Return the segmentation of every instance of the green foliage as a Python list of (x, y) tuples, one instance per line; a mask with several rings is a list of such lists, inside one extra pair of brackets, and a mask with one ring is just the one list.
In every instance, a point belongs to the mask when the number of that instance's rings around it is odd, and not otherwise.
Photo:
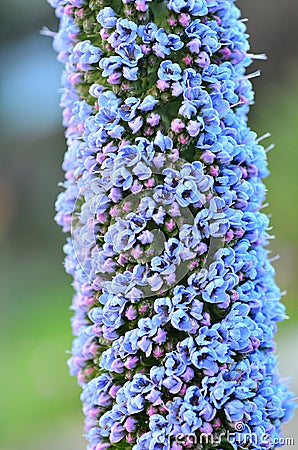
[(69, 279), (65, 276), (60, 276), (54, 271), (48, 273), (46, 279), (40, 268), (39, 262), (35, 260), (29, 262), (36, 275), (36, 279), (31, 274), (29, 283), (24, 262), (23, 272), (13, 279), (13, 275), (6, 277), (6, 283), (13, 285), (14, 289), (10, 296), (5, 296), (8, 301), (2, 309), (2, 313), (5, 320), (1, 325), (0, 334), (1, 341), (7, 344), (1, 348), (1, 355), (2, 367), (0, 372), (1, 398), (0, 421), (1, 425), (0, 442), (1, 450), (6, 443), (15, 448), (22, 442), (34, 435), (38, 436), (38, 432), (57, 422), (61, 421), (61, 417), (73, 417), (73, 411), (80, 411), (79, 390), (74, 379), (70, 379), (66, 363), (67, 357), (66, 350), (70, 350), (71, 338), (69, 319), (71, 314), (68, 308), (72, 294), (72, 290), (69, 286)]
[(269, 206), (264, 210), (271, 215), (272, 234), (277, 238), (269, 246), (272, 251), (272, 257), (280, 254), (280, 259), (273, 263), (277, 271), (277, 280), (282, 290), (286, 290), (287, 294), (284, 299), (291, 321), (285, 321), (279, 326), (281, 331), (286, 333), (288, 328), (296, 326), (298, 319), (297, 284), (296, 270), (298, 262), (298, 242), (297, 238), (298, 216), (297, 200), (298, 188), (298, 178), (297, 174), (298, 160), (298, 134), (296, 106), (298, 101), (298, 90), (296, 80), (293, 79), (278, 88), (275, 84), (257, 94), (256, 105), (252, 110), (250, 123), (260, 136), (267, 132), (271, 132), (271, 138), (262, 142), (265, 146), (274, 143), (276, 147), (268, 153), (269, 167), (271, 174), (265, 181), (268, 190), (267, 199)]

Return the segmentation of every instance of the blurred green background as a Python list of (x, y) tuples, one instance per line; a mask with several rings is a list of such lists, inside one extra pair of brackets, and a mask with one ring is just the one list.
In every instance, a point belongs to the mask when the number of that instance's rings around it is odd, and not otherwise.
[[(76, 380), (68, 376), (66, 351), (71, 347), (70, 313), (69, 308), (72, 294), (71, 279), (64, 273), (62, 247), (65, 238), (53, 221), (55, 197), (59, 191), (57, 184), (64, 178), (60, 167), (65, 147), (60, 118), (58, 87), (62, 67), (56, 62), (50, 39), (39, 35), (39, 30), (45, 25), (52, 29), (58, 28), (55, 16), (45, 0), (12, 0), (1, 3), (0, 31), (1, 36), (0, 99), (0, 234), (1, 256), (0, 284), (1, 306), (0, 346), (1, 356), (0, 385), (0, 450), (83, 450), (85, 446), (83, 436), (83, 421)], [(270, 61), (257, 63), (253, 69), (262, 68), (263, 77), (254, 81), (257, 99), (250, 116), (251, 125), (260, 135), (271, 130), (272, 137), (267, 143), (275, 142), (276, 148), (269, 153), (271, 176), (267, 181), (269, 206), (267, 210), (272, 216), (273, 233), (277, 239), (271, 244), (272, 256), (281, 255), (275, 263), (279, 285), (289, 293), (284, 299), (291, 319), (282, 324), (277, 338), (282, 374), (293, 377), (292, 386), (298, 393), (297, 375), (298, 305), (297, 297), (298, 279), (296, 272), (298, 257), (297, 223), (298, 111), (298, 39), (297, 30), (298, 8), (296, 0), (288, 0), (281, 5), (280, 0), (242, 0), (238, 2), (244, 17), (249, 17), (248, 29), (251, 36), (252, 50), (257, 53), (267, 52)], [(297, 423), (293, 422), (284, 428), (286, 436), (295, 437), (298, 448)]]

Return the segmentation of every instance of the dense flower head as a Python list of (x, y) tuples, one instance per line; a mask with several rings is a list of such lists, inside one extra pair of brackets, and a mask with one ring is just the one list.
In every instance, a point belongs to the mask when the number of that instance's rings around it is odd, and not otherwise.
[[(266, 248), (269, 238), (269, 218), (261, 211), (265, 200), (265, 189), (262, 178), (268, 175), (265, 149), (247, 124), (247, 113), (253, 101), (252, 85), (246, 71), (251, 61), (245, 26), (233, 0), (165, 0), (66, 1), (49, 0), (60, 20), (60, 28), (53, 41), (59, 60), (65, 64), (61, 103), (68, 148), (62, 165), (65, 172), (64, 190), (56, 200), (57, 222), (71, 235), (64, 247), (66, 271), (73, 276), (74, 297), (72, 325), (75, 336), (69, 366), (81, 385), (88, 450), (120, 448), (138, 450), (182, 450), (178, 437), (213, 435), (213, 448), (227, 448), (218, 439), (241, 423), (245, 432), (259, 436), (247, 447), (258, 450), (274, 449), (274, 439), (281, 436), (281, 423), (290, 418), (294, 407), (292, 395), (278, 375), (274, 339), (276, 323), (286, 317)], [(246, 444), (240, 440), (232, 445), (236, 450)], [(195, 443), (188, 440), (186, 448), (196, 448)]]

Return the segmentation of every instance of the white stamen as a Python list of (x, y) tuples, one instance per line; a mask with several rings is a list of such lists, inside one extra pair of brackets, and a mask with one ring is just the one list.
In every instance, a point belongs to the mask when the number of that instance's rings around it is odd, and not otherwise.
[(267, 60), (267, 55), (265, 54), (258, 54), (248, 53), (247, 56), (252, 59), (257, 60)]
[(232, 108), (237, 106), (246, 104), (246, 102), (242, 100), (240, 100), (240, 101), (232, 105), (230, 105), (230, 108)]
[(45, 26), (40, 30), (40, 34), (45, 36), (54, 37), (55, 37), (57, 33), (50, 30)]
[(247, 79), (247, 80), (253, 78), (257, 77), (261, 75), (261, 71), (259, 70), (256, 71), (243, 77), (238, 79), (237, 81), (241, 81)]
[(275, 144), (272, 144), (266, 148), (265, 151), (267, 153), (273, 149), (275, 148)]
[(280, 259), (280, 255), (277, 255), (269, 259), (270, 262), (273, 262)]
[(271, 133), (268, 132), (266, 133), (257, 139), (256, 142), (258, 143), (265, 139), (269, 137), (271, 137)]

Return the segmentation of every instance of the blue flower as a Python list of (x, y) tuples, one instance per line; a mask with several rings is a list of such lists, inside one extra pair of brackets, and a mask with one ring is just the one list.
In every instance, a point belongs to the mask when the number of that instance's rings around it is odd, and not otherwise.
[(211, 108), (203, 108), (202, 111), (202, 115), (204, 123), (204, 130), (210, 133), (217, 134), (221, 133), (220, 122), (217, 111)]
[(207, 14), (208, 12), (207, 1), (205, 0), (188, 0), (187, 4), (189, 9), (189, 11), (192, 15), (197, 16), (203, 16)]
[(143, 58), (143, 53), (140, 46), (132, 43), (128, 44), (129, 43), (124, 43), (119, 45), (119, 46), (116, 50), (117, 54), (121, 56), (123, 64), (124, 64), (129, 67), (135, 67), (137, 64), (139, 59)]
[(154, 191), (153, 198), (157, 203), (168, 204), (172, 204), (175, 197), (174, 198), (174, 193), (173, 189), (172, 189), (166, 185), (159, 185), (161, 186), (157, 186)]
[(104, 77), (107, 77), (112, 74), (116, 70), (122, 66), (122, 60), (120, 56), (109, 56), (111, 57), (102, 58), (99, 63), (99, 67), (104, 70), (103, 71), (102, 73)]
[(194, 19), (190, 24), (185, 30), (186, 35), (190, 38), (200, 38), (202, 34), (203, 30), (205, 30), (207, 27), (199, 20), (201, 19)]
[(180, 50), (184, 45), (184, 43), (183, 43), (178, 35), (172, 33), (168, 35), (168, 43), (167, 45), (171, 50), (176, 51)]
[(141, 111), (150, 111), (157, 105), (159, 101), (155, 99), (152, 95), (147, 95), (138, 107)]
[(98, 63), (103, 53), (101, 49), (92, 45), (90, 40), (84, 40), (86, 41), (79, 42), (73, 49), (71, 60), (72, 63), (77, 66), (78, 69), (85, 71), (92, 70), (92, 64)]
[(131, 382), (130, 387), (130, 392), (137, 393), (145, 393), (149, 392), (152, 388), (152, 384), (151, 380), (144, 375), (140, 374), (136, 374)]
[(151, 266), (152, 270), (159, 273), (163, 275), (167, 275), (173, 271), (173, 265), (168, 261), (167, 261), (165, 257), (161, 256), (157, 256), (151, 259)]
[(118, 19), (117, 22), (116, 29), (121, 39), (127, 43), (134, 41), (137, 35), (138, 26), (133, 22), (126, 19)]
[(138, 71), (138, 67), (128, 67), (124, 66), (123, 69), (123, 76), (128, 80), (132, 81), (136, 81), (138, 77), (137, 78)]
[(205, 199), (205, 198), (204, 194), (200, 193), (195, 182), (191, 180), (187, 180), (186, 182), (180, 183), (179, 184), (176, 191), (176, 197), (177, 201), (181, 206), (185, 207), (189, 205), (190, 204), (199, 202), (203, 203)]
[(178, 63), (172, 63), (172, 61), (168, 60), (162, 62), (159, 69), (158, 70), (158, 77), (162, 80), (169, 81), (167, 80), (178, 81), (181, 77), (182, 70)]
[(169, 433), (171, 428), (171, 424), (161, 415), (159, 414), (155, 414), (151, 416), (150, 419), (149, 427), (151, 431), (160, 433), (164, 434), (165, 433)]
[(141, 25), (138, 30), (138, 33), (142, 39), (144, 43), (148, 44), (149, 43), (153, 41), (154, 41), (156, 33), (158, 29), (157, 25), (153, 22), (150, 22), (145, 25)]
[(133, 119), (135, 117), (137, 108), (140, 103), (139, 99), (135, 97), (130, 97), (125, 100), (124, 104), (120, 106), (119, 114), (122, 120), (129, 121)]
[(132, 174), (127, 170), (123, 167), (121, 167), (113, 172), (111, 178), (112, 181), (115, 187), (121, 187), (125, 190), (129, 189), (132, 183)]
[(154, 144), (160, 148), (162, 152), (165, 152), (167, 150), (172, 150), (173, 146), (173, 143), (171, 139), (167, 136), (162, 134), (161, 131), (158, 130), (156, 134), (156, 136), (154, 140)]
[(158, 312), (159, 317), (161, 318), (163, 322), (169, 321), (169, 317), (173, 309), (173, 306), (171, 301), (170, 298), (159, 298), (155, 300), (154, 305), (154, 309), (157, 314)]
[(176, 51), (180, 50), (183, 46), (184, 45), (179, 36), (174, 34), (171, 34), (167, 35), (164, 30), (163, 27), (156, 32), (155, 37), (155, 38), (157, 42), (154, 44), (153, 49), (156, 55), (163, 58), (166, 55), (170, 55), (171, 51)]
[(183, 424), (181, 428), (182, 433), (186, 436), (190, 436), (189, 440), (191, 443), (191, 435), (202, 426), (202, 419), (199, 417), (197, 415), (194, 411), (187, 409), (182, 415)]
[(239, 400), (233, 400), (229, 402), (227, 402), (224, 406), (224, 411), (228, 421), (231, 422), (239, 422), (243, 420), (244, 414), (243, 403)]
[(195, 105), (195, 104), (190, 101), (183, 101), (181, 106), (179, 109), (179, 114), (184, 117), (186, 117), (189, 119), (195, 114), (197, 113), (197, 109)]
[(104, 7), (97, 16), (97, 22), (101, 24), (103, 27), (108, 29), (110, 28), (114, 28), (117, 22), (116, 14), (114, 10), (113, 9), (109, 7)]
[(121, 252), (126, 251), (130, 248), (132, 247), (136, 240), (135, 235), (132, 231), (128, 229), (129, 230), (124, 230), (119, 232), (116, 236), (116, 238), (114, 242), (114, 248), (116, 252), (120, 254)]
[[(120, 165), (124, 164), (127, 167), (133, 166), (137, 164), (140, 161), (141, 157), (141, 153), (139, 148), (135, 145), (127, 145), (129, 144), (121, 146), (121, 148), (115, 161), (119, 162)], [(122, 111), (123, 115), (124, 114), (126, 113)]]
[(191, 319), (186, 312), (181, 309), (175, 311), (174, 312), (171, 316), (171, 322), (174, 328), (180, 330), (189, 332), (193, 327), (192, 321)]
[(167, 353), (167, 358), (165, 362), (165, 366), (166, 370), (165, 374), (168, 376), (175, 375), (180, 376), (185, 372), (186, 368), (186, 366), (180, 358), (180, 354), (176, 353), (177, 352)]
[(182, 9), (184, 9), (187, 5), (187, 1), (185, 0), (169, 0), (168, 4), (168, 8), (171, 10), (175, 11), (176, 13), (180, 13)]
[(183, 72), (183, 81), (185, 85), (185, 89), (189, 87), (196, 87), (201, 85), (201, 83), (202, 79), (200, 74), (193, 69), (185, 69)]
[(128, 413), (131, 414), (136, 414), (140, 412), (144, 409), (145, 402), (145, 398), (140, 394), (137, 395), (128, 399), (127, 408)]
[(116, 139), (122, 139), (122, 134), (124, 133), (125, 129), (124, 127), (117, 124), (109, 132), (108, 130), (108, 135), (113, 138)]

